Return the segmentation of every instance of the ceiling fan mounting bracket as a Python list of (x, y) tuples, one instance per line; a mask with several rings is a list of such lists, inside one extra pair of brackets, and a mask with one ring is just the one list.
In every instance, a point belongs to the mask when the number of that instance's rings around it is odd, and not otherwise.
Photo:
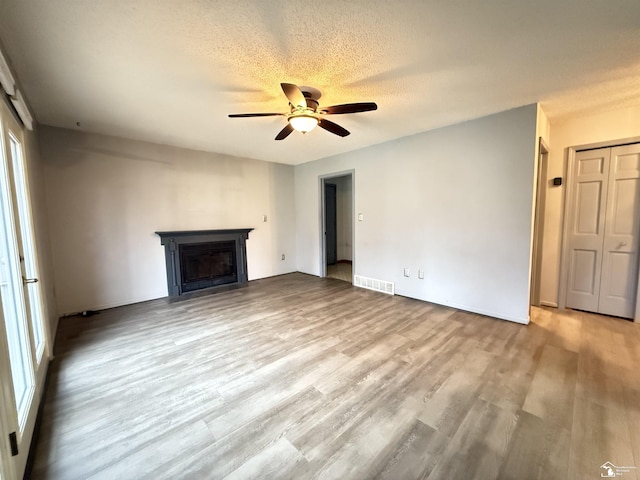
[(298, 88), (300, 89), (304, 96), (306, 100), (310, 99), (314, 100), (317, 104), (320, 98), (321, 98), (322, 94), (320, 90), (313, 87), (307, 86), (299, 86)]

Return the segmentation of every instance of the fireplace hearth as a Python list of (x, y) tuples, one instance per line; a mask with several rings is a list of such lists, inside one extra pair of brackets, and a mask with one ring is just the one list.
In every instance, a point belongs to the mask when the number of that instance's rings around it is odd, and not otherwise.
[(180, 231), (154, 232), (161, 237), (161, 243), (165, 248), (165, 255), (168, 291), (170, 298), (175, 298), (198, 291), (213, 291), (224, 287), (245, 285), (247, 281), (246, 241), (251, 228), (239, 229)]

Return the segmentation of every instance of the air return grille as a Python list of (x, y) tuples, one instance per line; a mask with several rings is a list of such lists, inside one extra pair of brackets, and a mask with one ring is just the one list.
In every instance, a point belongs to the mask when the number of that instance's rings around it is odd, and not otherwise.
[(358, 275), (354, 275), (354, 286), (376, 291), (392, 295), (394, 295), (394, 283), (386, 281), (374, 279)]

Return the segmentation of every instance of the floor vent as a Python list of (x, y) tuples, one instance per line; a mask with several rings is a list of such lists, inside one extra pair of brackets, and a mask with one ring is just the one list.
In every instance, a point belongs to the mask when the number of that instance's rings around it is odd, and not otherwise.
[(392, 295), (394, 295), (394, 283), (386, 281), (374, 279), (358, 275), (354, 275), (354, 281), (353, 285), (359, 287), (376, 291)]

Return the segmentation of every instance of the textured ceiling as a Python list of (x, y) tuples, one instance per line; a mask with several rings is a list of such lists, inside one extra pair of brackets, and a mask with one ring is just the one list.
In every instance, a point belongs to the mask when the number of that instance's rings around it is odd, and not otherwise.
[[(297, 164), (538, 101), (552, 120), (571, 114), (601, 111), (640, 104), (640, 0), (553, 0), (519, 1), (493, 0), (382, 1), (168, 0), (0, 0), (0, 37), (39, 123), (284, 163)], [(286, 122), (283, 117), (228, 119), (227, 113), (287, 111), (287, 101), (279, 87), (281, 81), (312, 86), (322, 91), (321, 105), (375, 100), (378, 111), (330, 117), (353, 133), (343, 139), (318, 128), (304, 136), (296, 132), (280, 143), (272, 140)]]

